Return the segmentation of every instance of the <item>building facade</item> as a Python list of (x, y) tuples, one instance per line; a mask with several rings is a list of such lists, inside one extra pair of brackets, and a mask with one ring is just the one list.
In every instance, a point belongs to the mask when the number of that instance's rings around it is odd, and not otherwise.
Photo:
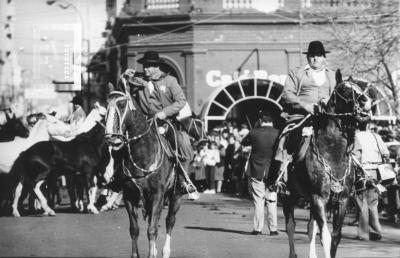
[[(282, 109), (279, 102), (286, 75), (293, 68), (305, 65), (306, 59), (302, 53), (307, 47), (309, 41), (316, 40), (324, 41), (329, 35), (322, 29), (327, 22), (325, 18), (311, 15), (307, 19), (307, 25), (302, 23), (301, 9), (311, 6), (317, 7), (342, 6), (360, 8), (355, 1), (312, 1), (278, 0), (269, 2), (254, 0), (221, 0), (215, 1), (165, 0), (161, 1), (145, 0), (125, 1), (125, 6), (113, 21), (112, 28), (106, 47), (93, 66), (92, 72), (115, 84), (121, 72), (127, 68), (142, 69), (137, 61), (145, 51), (152, 50), (159, 52), (165, 64), (161, 69), (175, 76), (184, 90), (192, 110), (204, 118), (209, 129), (230, 118), (252, 126), (256, 119), (256, 114), (259, 109), (265, 108), (279, 113)], [(388, 113), (390, 108), (382, 107), (379, 112), (385, 109)]]

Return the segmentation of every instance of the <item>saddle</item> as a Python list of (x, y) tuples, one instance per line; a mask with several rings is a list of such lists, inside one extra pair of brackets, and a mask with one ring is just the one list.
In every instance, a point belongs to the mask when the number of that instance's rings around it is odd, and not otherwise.
[(166, 154), (169, 159), (174, 159), (179, 158), (180, 153), (179, 152), (179, 148), (177, 149), (178, 143), (177, 145), (176, 133), (178, 130), (182, 130), (182, 128), (180, 124), (179, 125), (177, 121), (172, 120), (168, 120), (166, 121), (162, 121), (157, 124), (158, 128), (158, 132), (160, 136), (160, 138), (162, 142), (163, 148)]

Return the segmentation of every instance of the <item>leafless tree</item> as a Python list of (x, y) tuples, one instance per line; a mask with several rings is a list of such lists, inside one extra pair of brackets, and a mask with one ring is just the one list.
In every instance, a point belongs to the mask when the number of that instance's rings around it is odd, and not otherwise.
[(391, 97), (390, 101), (394, 108), (396, 116), (400, 119), (400, 80), (395, 81), (395, 75), (400, 68), (399, 42), (400, 36), (399, 9), (399, 0), (386, 0), (382, 1), (368, 0), (369, 4), (365, 5), (365, 1), (363, 8), (351, 8), (351, 13), (337, 12), (333, 16), (331, 12), (329, 19), (329, 34), (332, 36), (328, 43), (331, 48), (336, 50), (332, 53), (334, 65), (341, 68), (345, 74), (352, 75), (364, 78), (372, 82), (375, 86), (380, 87)]

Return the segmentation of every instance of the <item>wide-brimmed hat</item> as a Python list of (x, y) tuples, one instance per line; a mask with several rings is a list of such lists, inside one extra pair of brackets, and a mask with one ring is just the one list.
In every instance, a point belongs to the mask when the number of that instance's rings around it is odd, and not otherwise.
[(78, 105), (82, 105), (83, 103), (83, 101), (81, 97), (77, 96), (75, 96), (70, 102), (73, 104)]
[(161, 59), (160, 58), (158, 53), (154, 51), (147, 51), (143, 54), (145, 55), (137, 61), (138, 63), (142, 64), (146, 63), (150, 63), (157, 64), (165, 62)]
[(313, 41), (309, 43), (308, 50), (307, 52), (303, 52), (303, 54), (311, 55), (312, 56), (316, 56), (321, 55), (325, 56), (326, 53), (330, 53), (330, 51), (326, 51), (322, 43), (323, 42), (317, 41)]

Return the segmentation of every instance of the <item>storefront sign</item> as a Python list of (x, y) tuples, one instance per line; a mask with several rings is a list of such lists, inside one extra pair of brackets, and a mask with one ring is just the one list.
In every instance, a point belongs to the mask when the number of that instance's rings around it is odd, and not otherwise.
[(240, 74), (236, 72), (232, 74), (224, 74), (219, 70), (209, 70), (206, 75), (206, 81), (207, 85), (211, 87), (215, 87), (226, 86), (230, 84), (234, 81), (239, 79), (241, 80), (249, 78), (268, 79), (276, 82), (282, 84), (284, 84), (287, 74), (280, 75), (274, 74), (268, 74), (268, 72), (264, 70), (255, 70), (252, 72), (249, 70), (245, 70)]

